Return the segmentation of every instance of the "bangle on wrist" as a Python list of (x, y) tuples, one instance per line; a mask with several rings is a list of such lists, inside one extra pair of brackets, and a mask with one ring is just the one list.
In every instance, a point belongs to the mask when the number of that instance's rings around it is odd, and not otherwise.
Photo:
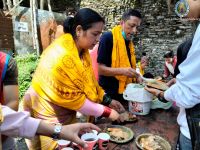
[(106, 106), (104, 106), (104, 111), (102, 115), (101, 116), (101, 117), (105, 117), (108, 118), (110, 116), (111, 112), (111, 108), (110, 108)]
[(106, 106), (110, 105), (110, 104), (112, 101), (111, 97), (106, 94), (103, 96), (103, 100), (102, 104)]

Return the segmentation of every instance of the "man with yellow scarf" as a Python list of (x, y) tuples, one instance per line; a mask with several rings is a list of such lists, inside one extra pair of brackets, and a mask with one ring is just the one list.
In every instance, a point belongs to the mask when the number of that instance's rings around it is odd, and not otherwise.
[(112, 98), (120, 101), (123, 100), (122, 94), (125, 89), (127, 84), (134, 82), (137, 80), (138, 82), (142, 81), (138, 73), (136, 73), (136, 62), (134, 46), (133, 42), (131, 40), (133, 35), (136, 34), (141, 23), (141, 15), (139, 11), (132, 9), (130, 9), (123, 14), (121, 23), (113, 28), (111, 32), (108, 32), (103, 35), (102, 36), (100, 40), (98, 51), (98, 58), (97, 58), (99, 73), (99, 82), (100, 86), (102, 86), (106, 93)]

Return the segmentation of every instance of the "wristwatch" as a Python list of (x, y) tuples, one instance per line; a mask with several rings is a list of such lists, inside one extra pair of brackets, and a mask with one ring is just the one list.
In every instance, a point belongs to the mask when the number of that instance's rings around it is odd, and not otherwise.
[(52, 138), (56, 140), (59, 139), (60, 139), (60, 133), (62, 129), (62, 125), (58, 123), (58, 124), (55, 125), (54, 129), (54, 133), (52, 134)]

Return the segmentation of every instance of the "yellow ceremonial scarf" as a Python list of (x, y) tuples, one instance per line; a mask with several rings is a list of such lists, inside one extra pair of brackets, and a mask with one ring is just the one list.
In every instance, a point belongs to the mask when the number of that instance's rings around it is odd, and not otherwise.
[[(112, 60), (112, 68), (124, 68), (131, 67), (131, 65), (133, 69), (136, 69), (136, 62), (134, 46), (132, 41), (130, 41), (129, 45), (131, 57), (131, 64), (130, 64), (126, 48), (125, 41), (122, 35), (122, 29), (120, 25), (116, 26), (112, 29), (113, 39)], [(115, 76), (119, 81), (119, 88), (118, 90), (119, 94), (122, 94), (126, 87), (126, 85), (133, 82), (133, 78), (129, 78), (126, 76)]]
[(142, 75), (144, 75), (144, 69), (142, 69), (141, 65), (141, 61), (140, 63), (139, 61), (137, 65), (139, 66), (141, 76)]
[(39, 96), (40, 96), (46, 100), (51, 102), (59, 106), (64, 107), (71, 110), (77, 110), (81, 108), (84, 103), (86, 98), (94, 102), (98, 103), (102, 102), (104, 93), (103, 89), (99, 86), (97, 81), (95, 78), (91, 63), (90, 55), (88, 50), (84, 50), (82, 55), (82, 59), (80, 59), (78, 50), (72, 37), (71, 34), (65, 34), (60, 37), (46, 49), (43, 53), (39, 64), (34, 75), (32, 82), (32, 86)]

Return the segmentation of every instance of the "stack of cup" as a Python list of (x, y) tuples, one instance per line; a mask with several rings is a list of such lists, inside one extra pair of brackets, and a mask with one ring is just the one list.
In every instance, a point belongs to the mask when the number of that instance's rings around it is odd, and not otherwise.
[(110, 138), (109, 134), (105, 133), (101, 133), (97, 135), (96, 131), (94, 134), (94, 132), (92, 133), (87, 133), (82, 135), (81, 138), (84, 142), (85, 141), (88, 146), (87, 148), (79, 149), (76, 150), (106, 150), (108, 149), (108, 145)]
[(108, 145), (110, 138), (109, 134), (105, 133), (102, 133), (98, 134), (98, 132), (94, 130), (94, 131), (91, 132), (93, 133), (86, 133), (81, 136), (81, 139), (88, 145), (87, 148), (83, 148), (79, 145), (73, 142), (72, 144), (72, 148), (70, 148), (70, 143), (72, 142), (65, 140), (59, 140), (57, 141), (58, 145), (58, 149), (61, 150), (106, 150), (108, 149)]

